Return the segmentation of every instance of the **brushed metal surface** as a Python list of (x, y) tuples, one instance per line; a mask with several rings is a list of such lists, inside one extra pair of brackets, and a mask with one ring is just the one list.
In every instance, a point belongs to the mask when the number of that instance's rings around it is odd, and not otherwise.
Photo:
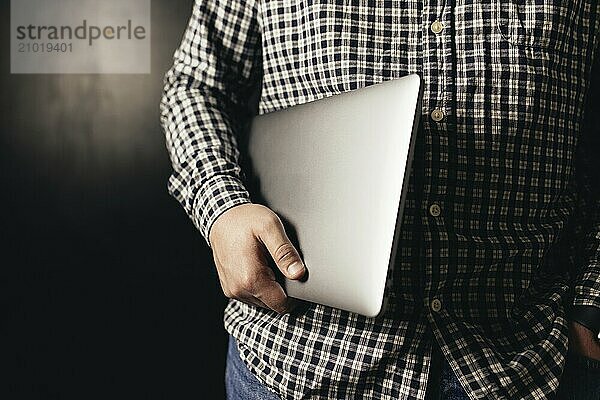
[(269, 207), (291, 226), (309, 273), (307, 281), (286, 281), (286, 290), (290, 296), (370, 316), (376, 316), (381, 310), (387, 274), (395, 254), (396, 235), (400, 224), (399, 212), (403, 192), (408, 180), (413, 147), (419, 115), (420, 79), (417, 74), (404, 77), (259, 116), (254, 119), (249, 139), (249, 153), (253, 169), (260, 182), (260, 192)]

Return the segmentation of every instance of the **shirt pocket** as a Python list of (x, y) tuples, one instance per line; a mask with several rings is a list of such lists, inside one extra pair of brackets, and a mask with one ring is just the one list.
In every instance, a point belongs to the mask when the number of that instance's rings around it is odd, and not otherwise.
[(564, 52), (569, 44), (569, 38), (575, 17), (584, 5), (584, 0), (493, 0), (496, 28), (504, 40), (516, 46), (553, 52)]

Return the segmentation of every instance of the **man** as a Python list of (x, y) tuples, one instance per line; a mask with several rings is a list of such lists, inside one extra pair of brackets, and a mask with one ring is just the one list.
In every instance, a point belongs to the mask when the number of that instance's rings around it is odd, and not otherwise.
[[(595, 0), (198, 0), (173, 66), (165, 78), (162, 118), (174, 170), (169, 182), (170, 193), (179, 200), (212, 249), (223, 291), (231, 300), (225, 312), (225, 328), (232, 335), (226, 380), (230, 398), (339, 399), (553, 399), (562, 375), (561, 395), (597, 400), (600, 315), (600, 203), (597, 154), (599, 148), (593, 112), (584, 113), (598, 41), (600, 4)], [(397, 258), (388, 299), (391, 307), (378, 318), (367, 318), (317, 304), (295, 310), (267, 264), (270, 256), (287, 279), (300, 279), (305, 268), (276, 215), (266, 207), (252, 203), (239, 162), (238, 138), (251, 115), (245, 109), (253, 91), (260, 88), (259, 113), (269, 112), (408, 74), (419, 73), (424, 81), (423, 115)]]

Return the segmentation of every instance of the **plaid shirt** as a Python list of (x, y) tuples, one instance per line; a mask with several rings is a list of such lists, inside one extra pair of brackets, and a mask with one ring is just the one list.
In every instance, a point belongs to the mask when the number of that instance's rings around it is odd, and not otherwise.
[(252, 93), (260, 86), (259, 113), (272, 111), (418, 72), (424, 80), (423, 114), (396, 264), (387, 295), (390, 306), (380, 317), (370, 318), (314, 304), (298, 313), (283, 316), (232, 300), (225, 311), (225, 328), (239, 340), (241, 357), (262, 382), (285, 399), (423, 399), (430, 366), (432, 346), (435, 341), (472, 399), (547, 399), (557, 390), (567, 346), (566, 308), (572, 304), (600, 309), (600, 204), (594, 174), (600, 166), (587, 156), (594, 138), (585, 146), (584, 112), (598, 38), (600, 2), (589, 0), (198, 0), (172, 68), (166, 75), (161, 115), (174, 170), (169, 182), (170, 193), (179, 200), (205, 239), (214, 220), (228, 208), (251, 201), (239, 162), (238, 136), (251, 115), (246, 106)]

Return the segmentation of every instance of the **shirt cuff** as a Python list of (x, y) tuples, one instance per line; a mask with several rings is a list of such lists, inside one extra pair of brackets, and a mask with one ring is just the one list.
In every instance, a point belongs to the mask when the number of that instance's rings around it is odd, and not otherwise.
[(226, 211), (237, 205), (251, 203), (250, 196), (241, 180), (235, 177), (226, 175), (218, 175), (203, 184), (197, 195), (194, 207), (194, 217), (196, 224), (209, 247), (211, 247), (209, 239), (210, 230), (218, 217)]
[(569, 314), (570, 320), (578, 323), (584, 326), (589, 329), (596, 335), (600, 330), (600, 308), (592, 306), (584, 306), (581, 305), (577, 306), (572, 306)]

